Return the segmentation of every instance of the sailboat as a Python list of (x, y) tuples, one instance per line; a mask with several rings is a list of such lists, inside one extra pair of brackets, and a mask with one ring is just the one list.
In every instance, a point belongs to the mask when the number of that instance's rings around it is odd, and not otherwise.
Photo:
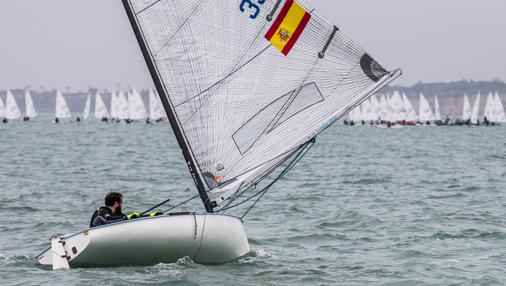
[(471, 123), (471, 119), (472, 111), (468, 96), (466, 93), (464, 96), (463, 107), (463, 111), (462, 116), (461, 118), (454, 121), (453, 124), (458, 126), (461, 125), (470, 125)]
[(403, 125), (404, 120), (405, 122), (405, 118), (406, 112), (405, 114), (404, 106), (400, 92), (396, 91), (395, 91), (389, 100), (389, 104), (390, 104), (394, 112), (393, 115), (393, 121), (394, 123)]
[(3, 123), (7, 123), (7, 119), (5, 119), (5, 106), (2, 99), (0, 97), (0, 120), (1, 118)]
[(56, 95), (55, 116), (54, 123), (60, 123), (61, 119), (71, 118), (71, 113), (68, 106), (66, 101), (62, 93), (58, 90), (57, 89)]
[(373, 95), (370, 99), (372, 107), (372, 119), (376, 125), (380, 124), (380, 117), (381, 109), (381, 105), (376, 95)]
[(357, 106), (348, 114), (348, 118), (345, 122), (345, 124), (350, 124), (348, 125), (354, 126), (361, 123), (363, 119), (361, 108), (361, 106)]
[(23, 121), (29, 121), (32, 119), (36, 118), (38, 115), (37, 111), (36, 111), (34, 103), (31, 95), (29, 90), (26, 90), (25, 95), (25, 116), (23, 119)]
[(95, 108), (95, 118), (100, 120), (103, 122), (107, 122), (109, 119), (109, 114), (106, 106), (99, 92), (96, 93)]
[(492, 92), (489, 92), (487, 96), (483, 116), (484, 125), (485, 124), (488, 126), (495, 122), (495, 115), (493, 111), (494, 107), (494, 96)]
[(405, 125), (415, 126), (417, 123), (418, 119), (418, 115), (417, 115), (415, 110), (412, 105), (405, 93), (402, 94), (402, 99), (405, 112)]
[(448, 122), (446, 119), (444, 123), (442, 120), (438, 96), (436, 94), (434, 97), (434, 103), (435, 109), (434, 116), (435, 120), (435, 124), (439, 126), (448, 124)]
[(8, 121), (19, 119), (21, 117), (21, 113), (17, 103), (13, 95), (10, 90), (7, 90), (6, 102), (5, 109), (5, 119)]
[(431, 108), (428, 102), (423, 93), (420, 93), (419, 110), (419, 121), (421, 125), (425, 124), (426, 125), (430, 125), (436, 120)]
[(506, 122), (506, 115), (504, 112), (504, 106), (500, 97), (499, 98), (499, 93), (496, 92), (494, 96), (494, 105), (495, 117), (494, 115), (495, 122), (498, 126), (499, 125)]
[(83, 114), (83, 119), (86, 120), (88, 119), (91, 111), (91, 94), (88, 94), (86, 100), (84, 109)]
[(137, 90), (133, 89), (129, 92), (128, 97), (128, 116), (127, 123), (128, 123), (145, 119), (148, 117), (146, 109), (142, 98), (140, 94)]
[(122, 121), (126, 121), (128, 120), (129, 106), (128, 101), (125, 95), (121, 90), (117, 95), (117, 115), (119, 120)]
[(162, 262), (170, 263), (187, 256), (197, 263), (220, 263), (234, 260), (248, 253), (250, 249), (243, 223), (247, 214), (272, 187), (309, 151), (317, 136), (400, 75), (401, 70), (387, 71), (364, 50), (345, 36), (306, 1), (289, 0), (249, 2), (218, 0), (209, 5), (199, 0), (171, 1), (157, 1), (123, 0), (124, 4), (153, 79), (195, 185), (196, 195), (202, 202), (206, 212), (172, 213), (166, 210), (165, 215), (124, 221), (54, 238), (49, 248), (37, 257), (39, 263), (53, 265), (53, 269), (87, 266), (150, 265)]
[(470, 123), (473, 125), (480, 125), (479, 116), (480, 101), (481, 97), (481, 93), (478, 93), (473, 106), (470, 119)]
[(150, 89), (149, 92), (149, 116), (148, 123), (153, 122), (161, 122), (166, 116), (166, 114), (162, 104), (160, 100), (160, 98), (154, 91)]

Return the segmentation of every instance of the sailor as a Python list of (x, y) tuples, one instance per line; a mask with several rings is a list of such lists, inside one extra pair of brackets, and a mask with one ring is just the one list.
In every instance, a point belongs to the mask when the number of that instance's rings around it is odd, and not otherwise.
[(141, 214), (134, 213), (128, 216), (122, 213), (122, 209), (123, 195), (118, 192), (111, 192), (106, 195), (105, 200), (105, 205), (97, 209), (94, 213), (91, 219), (90, 223), (90, 227), (94, 227), (107, 224), (108, 223), (116, 222), (129, 219), (133, 219), (138, 218)]
[(163, 214), (162, 212), (155, 212), (143, 215), (139, 213), (133, 213), (129, 215), (122, 214), (122, 210), (123, 196), (120, 192), (111, 192), (106, 195), (105, 200), (105, 205), (97, 209), (92, 216), (90, 223), (90, 228), (115, 222), (119, 222), (119, 221), (136, 219), (140, 217), (154, 217), (159, 216)]

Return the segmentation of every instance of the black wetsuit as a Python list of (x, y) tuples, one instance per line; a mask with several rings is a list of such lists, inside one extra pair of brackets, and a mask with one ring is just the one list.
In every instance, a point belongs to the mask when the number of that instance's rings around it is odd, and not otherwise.
[(94, 212), (90, 222), (90, 228), (110, 223), (124, 220), (126, 216), (124, 214), (120, 213), (112, 213), (111, 209), (109, 207), (103, 206), (98, 209)]

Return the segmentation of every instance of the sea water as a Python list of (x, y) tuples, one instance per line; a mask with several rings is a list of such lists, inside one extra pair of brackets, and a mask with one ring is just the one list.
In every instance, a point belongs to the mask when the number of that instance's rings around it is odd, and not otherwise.
[[(409, 127), (398, 129), (384, 129), (366, 126), (347, 127), (339, 124), (322, 134), (311, 151), (288, 175), (274, 186), (244, 220), (252, 251), (238, 261), (219, 265), (200, 265), (185, 257), (176, 263), (141, 267), (93, 268), (56, 271), (38, 265), (35, 256), (48, 246), (50, 237), (87, 228), (93, 210), (103, 204), (104, 195), (110, 191), (124, 192), (124, 212), (141, 211), (168, 198), (174, 203), (194, 195), (192, 182), (168, 123), (149, 125), (137, 123), (131, 125), (93, 122), (53, 124), (46, 119), (33, 122), (15, 122), (0, 125), (0, 285), (502, 285), (506, 284), (506, 127)], [(176, 210), (203, 211), (200, 202), (195, 201)]]

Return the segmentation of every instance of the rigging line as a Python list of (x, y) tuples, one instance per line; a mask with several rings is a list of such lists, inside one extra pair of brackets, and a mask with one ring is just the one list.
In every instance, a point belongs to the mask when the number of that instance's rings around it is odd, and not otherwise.
[(137, 11), (136, 16), (140, 14), (149, 9), (155, 5), (161, 2), (163, 0), (156, 0), (156, 1), (144, 8), (138, 12)]
[(267, 49), (271, 46), (270, 44), (267, 46), (261, 51), (249, 60), (239, 67), (231, 72), (226, 76), (203, 91), (196, 95), (174, 106), (176, 108), (191, 101), (200, 96), (219, 84), (222, 83), (228, 78), (234, 74), (239, 71), (258, 57), (266, 51), (269, 50)]
[(180, 203), (179, 204), (169, 208), (166, 210), (161, 213), (164, 214), (170, 211), (187, 203), (199, 197), (201, 195), (199, 194), (196, 195)]
[(243, 219), (251, 209), (263, 196), (274, 184), (285, 176), (300, 160), (304, 157), (314, 144), (317, 138), (313, 138), (302, 145), (301, 145), (299, 153), (298, 153), (281, 173), (270, 183), (264, 188), (255, 194), (248, 198), (234, 205), (225, 208), (225, 207), (215, 212), (218, 213), (235, 208), (246, 203), (247, 202), (258, 196), (260, 196), (255, 202), (247, 211), (242, 217)]
[[(271, 162), (289, 153), (294, 152), (300, 148), (300, 144), (299, 146), (288, 149), (290, 150), (284, 151), (280, 154), (279, 154), (272, 158), (264, 162), (262, 162), (243, 171), (237, 175), (233, 178), (229, 180), (223, 182), (222, 185), (226, 184), (226, 183), (231, 181), (255, 169), (262, 167), (262, 166)], [(214, 190), (218, 188), (218, 187), (214, 189), (211, 190)]]
[(294, 151), (283, 160), (268, 169), (255, 179), (255, 182), (251, 182), (243, 191), (240, 191), (242, 185), (239, 187), (237, 192), (232, 199), (231, 197), (229, 201), (229, 202), (224, 205), (223, 208), (226, 208), (240, 198), (250, 190), (252, 189), (256, 189), (257, 185), (263, 180), (271, 174), (280, 166), (296, 153), (300, 148), (300, 145), (298, 148), (293, 150)]

